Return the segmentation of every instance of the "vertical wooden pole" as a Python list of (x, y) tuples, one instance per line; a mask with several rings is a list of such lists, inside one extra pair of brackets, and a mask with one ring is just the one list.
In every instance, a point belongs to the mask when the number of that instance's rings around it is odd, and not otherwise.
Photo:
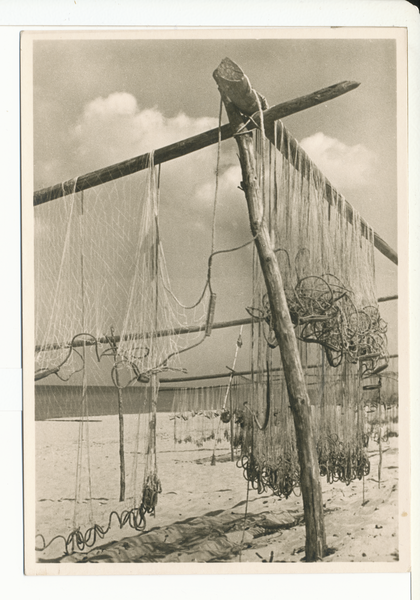
[(151, 392), (149, 408), (151, 415), (149, 423), (149, 437), (148, 452), (154, 453), (156, 448), (156, 438), (157, 416), (157, 402), (159, 382), (158, 381), (157, 374), (153, 373), (151, 380)]
[(230, 387), (229, 391), (230, 409), (230, 441), (231, 459), (232, 463), (234, 460), (234, 419), (233, 402), (232, 391)]
[(107, 340), (112, 350), (114, 358), (115, 380), (118, 392), (118, 406), (119, 428), (119, 446), (120, 468), (120, 492), (119, 501), (121, 502), (125, 500), (125, 464), (124, 441), (124, 427), (123, 404), (123, 400), (122, 389), (120, 385), (117, 362), (117, 346), (115, 341), (114, 330), (111, 326), (111, 336)]
[(379, 382), (380, 386), (378, 391), (379, 397), (378, 401), (379, 403), (378, 414), (378, 418), (379, 422), (378, 425), (379, 437), (378, 441), (379, 451), (378, 474), (378, 488), (380, 488), (381, 482), (382, 455), (382, 417), (381, 402), (382, 404), (381, 397), (381, 378), (379, 378)]
[[(363, 369), (363, 365), (362, 361), (359, 361), (358, 376), (358, 411), (357, 418), (359, 423), (362, 407), (364, 411), (364, 408), (362, 406), (363, 392), (362, 381)], [(366, 505), (365, 504), (365, 477), (363, 472), (362, 481), (362, 506)]]
[[(124, 441), (124, 428), (123, 405), (122, 389), (120, 386), (119, 381), (118, 368), (115, 368), (115, 374), (118, 393), (118, 406), (119, 428), (119, 446), (120, 468), (120, 492), (119, 501), (121, 502), (125, 500), (125, 464)], [(114, 355), (114, 365), (116, 364), (117, 356), (117, 347), (114, 341), (113, 334), (113, 329), (111, 328), (111, 336), (110, 342)]]
[(243, 131), (239, 133), (244, 123), (240, 112), (219, 87), (238, 147), (243, 180), (242, 185), (247, 201), (251, 230), (254, 238), (266, 286), (270, 304), (272, 323), (280, 351), (290, 403), (294, 421), (300, 469), (300, 482), (304, 508), (304, 515), (306, 530), (306, 560), (310, 562), (322, 560), (326, 550), (326, 539), (324, 520), (321, 483), (311, 413), (311, 408), (299, 355), (297, 341), (289, 312), (278, 262), (270, 238), (269, 228), (264, 216), (264, 208), (258, 184), (252, 134)]
[(120, 494), (119, 501), (121, 502), (125, 500), (125, 465), (124, 442), (124, 427), (123, 406), (122, 389), (118, 387), (118, 404), (119, 426), (119, 446), (120, 468)]

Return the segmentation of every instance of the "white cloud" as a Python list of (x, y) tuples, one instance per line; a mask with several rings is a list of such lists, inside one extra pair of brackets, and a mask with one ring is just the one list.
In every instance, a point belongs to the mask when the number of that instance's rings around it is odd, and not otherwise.
[(97, 98), (89, 103), (85, 108), (74, 131), (75, 140), (78, 147), (78, 152), (88, 170), (121, 161), (146, 152), (153, 150), (207, 130), (217, 126), (217, 119), (204, 117), (196, 119), (189, 117), (182, 113), (172, 118), (165, 118), (157, 108), (140, 108), (134, 96), (123, 92), (111, 93), (107, 98)]
[(309, 137), (305, 138), (301, 141), (301, 145), (310, 157), (323, 173), (339, 191), (343, 189), (350, 190), (359, 188), (371, 184), (376, 160), (376, 155), (362, 144), (358, 144), (353, 146), (349, 146), (337, 139), (328, 136), (321, 132), (319, 132)]
[(134, 115), (137, 109), (137, 103), (135, 98), (131, 94), (125, 93), (118, 93), (118, 92), (109, 95), (106, 99), (99, 97), (88, 104), (84, 113), (86, 118), (94, 118), (98, 115), (103, 115), (106, 117), (111, 114), (122, 115)]

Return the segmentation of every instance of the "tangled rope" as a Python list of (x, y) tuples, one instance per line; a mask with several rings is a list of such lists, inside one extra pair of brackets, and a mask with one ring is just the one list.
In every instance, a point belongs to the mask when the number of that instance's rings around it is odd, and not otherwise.
[[(270, 465), (265, 462), (260, 463), (252, 452), (242, 455), (237, 462), (237, 466), (243, 469), (244, 477), (260, 495), (270, 489), (277, 497), (287, 499), (300, 485), (300, 472), (296, 461), (283, 456), (276, 465)], [(360, 480), (370, 474), (370, 462), (364, 449), (358, 449), (351, 452), (346, 451), (343, 443), (335, 436), (329, 436), (328, 439), (319, 440), (317, 447), (320, 475), (326, 478), (328, 483), (342, 482), (348, 485), (356, 479)]]
[[(77, 347), (90, 346), (94, 346), (95, 356), (98, 363), (105, 357), (114, 357), (114, 363), (111, 369), (111, 378), (114, 386), (120, 389), (124, 389), (138, 382), (143, 383), (149, 383), (151, 376), (158, 373), (170, 370), (180, 370), (185, 373), (185, 369), (178, 369), (174, 367), (168, 367), (166, 363), (174, 355), (185, 351), (181, 350), (172, 353), (163, 361), (154, 368), (150, 368), (143, 371), (135, 361), (141, 361), (147, 358), (150, 352), (150, 348), (144, 345), (140, 345), (133, 347), (129, 357), (119, 350), (115, 341), (113, 329), (111, 327), (111, 335), (104, 334), (104, 338), (100, 342), (94, 335), (87, 333), (80, 333), (75, 335), (69, 344), (60, 347), (66, 350), (66, 356), (55, 366), (47, 369), (45, 368), (40, 369), (35, 372), (35, 381), (45, 378), (51, 375), (56, 375), (61, 381), (68, 382), (74, 375), (83, 371), (84, 359), (82, 353), (78, 351)], [(67, 377), (60, 372), (75, 354), (80, 359), (81, 365), (73, 370)], [(124, 383), (120, 383), (120, 379), (119, 375), (123, 372), (129, 373), (127, 379)], [(100, 349), (103, 344), (103, 340), (110, 346), (101, 352)], [(40, 351), (46, 351), (42, 347)], [(55, 348), (50, 351), (58, 350)]]
[(113, 519), (117, 520), (120, 530), (128, 523), (130, 527), (138, 531), (143, 531), (146, 526), (145, 514), (148, 512), (142, 503), (139, 508), (133, 508), (129, 510), (125, 510), (120, 514), (116, 511), (110, 511), (108, 522), (106, 528), (96, 524), (89, 528), (83, 534), (79, 527), (75, 529), (66, 537), (62, 535), (55, 536), (46, 544), (43, 534), (37, 534), (36, 538), (42, 539), (42, 545), (35, 548), (39, 552), (46, 550), (54, 542), (59, 539), (63, 540), (65, 548), (64, 554), (72, 554), (75, 550), (82, 551), (86, 548), (90, 548), (94, 546), (98, 539), (103, 539), (111, 528)]
[[(291, 319), (296, 331), (296, 338), (307, 343), (316, 343), (324, 347), (329, 365), (335, 367), (339, 366), (344, 358), (352, 363), (363, 362), (362, 375), (366, 377), (378, 373), (387, 367), (389, 360), (386, 335), (387, 325), (380, 315), (378, 308), (374, 306), (367, 306), (359, 310), (352, 299), (353, 295), (334, 275), (325, 274), (321, 276), (306, 276), (299, 278), (294, 288), (286, 288), (285, 292)], [(253, 318), (265, 321), (269, 327), (269, 333), (264, 333), (267, 344), (273, 349), (278, 345), (273, 331), (271, 311), (268, 297), (266, 293), (262, 298), (261, 307), (247, 307), (247, 311)]]
[(331, 434), (322, 438), (318, 441), (317, 448), (320, 475), (326, 477), (328, 483), (342, 482), (349, 486), (352, 481), (357, 479), (361, 480), (365, 476), (369, 475), (370, 469), (370, 463), (364, 448), (356, 448), (350, 452), (345, 447), (336, 434)]
[(280, 464), (274, 467), (266, 463), (260, 464), (257, 460), (252, 452), (247, 455), (242, 455), (237, 462), (237, 466), (243, 469), (243, 474), (245, 478), (251, 485), (253, 490), (257, 490), (258, 494), (264, 493), (270, 488), (277, 497), (286, 499), (291, 495), (294, 490), (300, 486), (300, 477), (298, 468), (291, 468), (292, 462), (283, 457)]
[(140, 506), (120, 512), (114, 511), (110, 512), (107, 525), (103, 527), (97, 524), (90, 527), (83, 533), (79, 528), (74, 529), (67, 537), (60, 535), (55, 536), (47, 544), (42, 534), (37, 534), (36, 538), (39, 538), (42, 542), (42, 546), (36, 546), (35, 550), (40, 552), (44, 551), (58, 539), (63, 540), (65, 549), (64, 554), (71, 554), (77, 550), (81, 552), (87, 548), (92, 548), (100, 538), (101, 541), (111, 528), (113, 520), (116, 520), (121, 530), (127, 524), (133, 529), (138, 532), (144, 531), (146, 524), (146, 514), (154, 515), (156, 506), (158, 501), (158, 494), (162, 492), (161, 484), (155, 473), (152, 473), (147, 476), (143, 489), (142, 500)]

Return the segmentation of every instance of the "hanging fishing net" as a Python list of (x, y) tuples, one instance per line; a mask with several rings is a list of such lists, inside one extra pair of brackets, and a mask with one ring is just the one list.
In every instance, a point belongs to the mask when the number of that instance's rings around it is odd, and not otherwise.
[(191, 444), (197, 447), (220, 445), (230, 440), (230, 429), (224, 406), (224, 402), (229, 386), (210, 386), (206, 387), (180, 388), (175, 390), (171, 417), (174, 425), (174, 444)]
[(137, 380), (145, 382), (150, 375), (168, 369), (180, 368), (179, 354), (202, 337), (201, 332), (180, 336), (179, 329), (186, 326), (203, 324), (207, 313), (209, 292), (205, 290), (199, 302), (190, 311), (182, 306), (172, 293), (158, 227), (159, 188), (152, 155), (148, 171), (35, 207), (35, 270), (36, 326), (35, 379), (39, 380), (53, 374), (66, 381), (82, 369), (81, 346), (93, 347), (93, 359), (97, 361), (109, 356), (113, 363), (113, 379), (118, 386), (126, 386)]
[(392, 438), (398, 437), (398, 371), (397, 358), (391, 358), (389, 366), (389, 369), (375, 377), (365, 379), (363, 383), (363, 399), (366, 416), (366, 437), (376, 443), (380, 441), (388, 442)]
[[(264, 216), (269, 226), (271, 241), (277, 255), (291, 319), (299, 345), (301, 361), (311, 404), (311, 411), (321, 474), (330, 482), (341, 481), (347, 484), (369, 473), (369, 463), (366, 452), (367, 441), (361, 379), (381, 374), (389, 363), (386, 334), (386, 324), (379, 313), (374, 280), (374, 231), (362, 222), (360, 216), (329, 183), (292, 138), (280, 122), (275, 130), (275, 145), (269, 144), (258, 130), (254, 135), (254, 147), (258, 180), (264, 203)], [(299, 484), (300, 478), (293, 419), (289, 405), (286, 385), (280, 362), (273, 365), (277, 343), (272, 326), (269, 302), (258, 259), (254, 259), (254, 288), (252, 305), (246, 308), (253, 319), (251, 360), (252, 379), (241, 415), (243, 426), (241, 464), (245, 476), (260, 493), (268, 488), (281, 497), (288, 497)]]
[[(338, 366), (344, 360), (355, 363), (363, 356), (363, 374), (367, 375), (386, 368), (389, 360), (386, 335), (387, 326), (380, 315), (375, 291), (373, 230), (361, 222), (360, 216), (329, 183), (292, 138), (280, 121), (275, 131), (277, 151), (262, 140), (258, 131), (256, 145), (260, 160), (259, 171), (262, 191), (266, 195), (266, 215), (280, 266), (291, 319), (296, 328), (296, 335), (300, 340), (321, 345), (331, 366)], [(258, 310), (251, 313), (270, 322), (269, 300), (265, 294)]]
[[(157, 472), (156, 453), (156, 420), (158, 389), (157, 375), (164, 371), (182, 369), (181, 353), (203, 342), (206, 333), (205, 326), (210, 310), (208, 285), (192, 308), (184, 307), (173, 294), (159, 232), (159, 176), (150, 154), (148, 169), (144, 172), (61, 198), (35, 207), (35, 371), (36, 413), (40, 418), (53, 417), (59, 420), (67, 459), (66, 465), (56, 466), (69, 472), (65, 487), (56, 502), (63, 502), (63, 534), (58, 535), (67, 552), (89, 548), (113, 526), (129, 525), (137, 531), (144, 530), (146, 514), (154, 514), (161, 486)], [(44, 551), (53, 535), (48, 525), (48, 511), (43, 506), (37, 521), (37, 548)], [(38, 470), (37, 490), (46, 490), (47, 484), (55, 485), (53, 473), (43, 473), (42, 466)], [(48, 447), (48, 421), (40, 429), (38, 449)], [(48, 495), (60, 494), (47, 489)], [(112, 471), (108, 473), (106, 457)], [(190, 326), (194, 332), (184, 333)]]

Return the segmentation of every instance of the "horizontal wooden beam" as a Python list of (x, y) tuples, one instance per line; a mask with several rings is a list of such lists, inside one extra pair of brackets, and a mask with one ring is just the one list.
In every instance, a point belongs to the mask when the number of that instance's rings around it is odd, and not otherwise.
[[(229, 369), (229, 372), (225, 372), (216, 374), (189, 376), (185, 376), (177, 378), (160, 378), (159, 381), (160, 384), (172, 383), (181, 383), (191, 381), (210, 380), (214, 379), (218, 379), (230, 377), (233, 373), (234, 376), (239, 376), (243, 377), (252, 374), (252, 371), (233, 371)], [(322, 368), (322, 365), (314, 364), (310, 364), (302, 368), (305, 369), (309, 369)], [(283, 367), (276, 367), (271, 369), (272, 372), (278, 372), (283, 371)], [(389, 359), (398, 358), (398, 354), (389, 355)], [(167, 389), (166, 387), (161, 389)]]
[[(35, 206), (115, 180), (119, 178), (133, 174), (148, 167), (150, 158), (150, 152), (115, 164), (58, 184), (34, 192), (33, 202)], [(355, 89), (359, 84), (355, 82), (344, 81), (293, 100), (279, 104), (264, 112), (264, 121), (270, 127), (277, 120), (323, 103)], [(196, 151), (217, 143), (219, 138), (219, 128), (213, 129), (156, 150), (154, 154), (154, 164), (160, 164)], [(221, 127), (221, 139), (225, 140), (232, 137), (232, 131), (229, 123)], [(255, 124), (251, 122), (249, 128), (256, 128)]]
[[(282, 124), (275, 123), (280, 119), (317, 105), (337, 97), (354, 89), (360, 85), (358, 82), (344, 81), (299, 98), (276, 105), (263, 111), (264, 127), (266, 135), (274, 143), (277, 136), (277, 147), (297, 169), (302, 170), (302, 165), (311, 164), (313, 168), (317, 169), (297, 142)], [(34, 193), (33, 202), (35, 206), (63, 197), (70, 194), (79, 192), (137, 172), (145, 169), (149, 166), (150, 152), (95, 171), (50, 187), (39, 190)], [(196, 151), (216, 143), (219, 138), (219, 129), (216, 128), (159, 149), (154, 152), (154, 164), (160, 164)], [(230, 94), (235, 95), (235, 99), (244, 113), (253, 115), (247, 127), (250, 131), (261, 123), (258, 103), (255, 96), (254, 104), (248, 102), (242, 106), (241, 94), (234, 94), (235, 85)], [(374, 231), (374, 244), (377, 250), (395, 264), (399, 264), (397, 253)], [(325, 178), (326, 184), (326, 199), (331, 203), (339, 194)], [(222, 141), (232, 137), (232, 131), (229, 123), (220, 128), (220, 135)], [(343, 198), (346, 209), (346, 216), (350, 223), (353, 219), (353, 207)], [(266, 106), (266, 100), (256, 92), (262, 108)], [(362, 219), (362, 231), (365, 235), (368, 230), (367, 224)], [(275, 136), (274, 127), (281, 128), (280, 135)], [(247, 79), (244, 86), (250, 85)], [(249, 99), (249, 90), (245, 96)]]
[[(174, 335), (180, 335), (203, 332), (205, 332), (206, 324), (198, 326), (183, 326), (178, 328), (159, 330), (153, 333), (147, 332), (143, 334), (127, 334), (123, 336), (116, 335), (112, 338), (113, 342), (118, 343), (122, 341), (148, 339), (153, 336), (158, 337), (162, 337)], [(89, 334), (85, 339), (81, 338), (74, 341), (63, 344), (53, 343), (42, 346), (38, 344), (35, 348), (35, 352), (57, 350), (61, 348), (68, 348), (70, 344), (74, 347), (92, 346), (96, 344), (109, 344), (109, 338), (104, 336), (95, 340)], [(250, 317), (246, 317), (241, 319), (224, 321), (212, 324), (212, 330), (243, 326), (259, 321), (259, 319)], [(378, 302), (385, 302), (391, 300), (398, 299), (398, 295), (386, 297), (378, 298)], [(305, 323), (304, 317), (300, 323)], [(311, 319), (311, 317), (307, 317), (307, 321)]]
[[(162, 337), (174, 335), (180, 335), (194, 333), (204, 332), (206, 328), (206, 324), (198, 326), (185, 326), (172, 329), (160, 330), (153, 333), (147, 332), (143, 334), (129, 334), (122, 336), (117, 335), (112, 338), (113, 342), (118, 343), (122, 341), (149, 339), (153, 336), (156, 337)], [(250, 324), (253, 319), (249, 317), (241, 319), (227, 321), (213, 324), (212, 330), (232, 327)], [(90, 336), (85, 339), (79, 339), (74, 341), (71, 345), (75, 347), (91, 346), (97, 344), (109, 344), (109, 338), (103, 337), (93, 340)], [(43, 346), (39, 345), (35, 347), (35, 352), (57, 350), (61, 348), (68, 348), (71, 343), (62, 344), (52, 343)]]
[[(239, 376), (243, 377), (252, 374), (252, 371), (233, 371), (229, 370), (229, 372), (220, 373), (216, 374), (205, 375), (191, 376), (185, 376), (177, 378), (160, 378), (158, 382), (162, 384), (169, 383), (179, 383), (191, 381), (209, 380), (229, 377), (233, 375), (234, 376)], [(276, 367), (271, 369), (271, 372), (278, 372), (283, 371), (283, 367)], [(319, 365), (309, 365), (305, 368), (314, 368)]]
[(382, 297), (378, 298), (378, 303), (386, 302), (396, 300), (398, 300), (398, 295), (394, 295), (390, 296)]

